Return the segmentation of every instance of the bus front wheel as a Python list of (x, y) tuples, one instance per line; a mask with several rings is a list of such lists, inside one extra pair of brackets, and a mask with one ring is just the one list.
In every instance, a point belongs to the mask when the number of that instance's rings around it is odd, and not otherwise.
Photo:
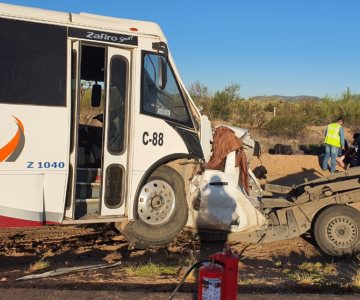
[(163, 164), (150, 176), (145, 184), (141, 189), (137, 202), (137, 211), (138, 219), (128, 223), (121, 231), (128, 241), (130, 243), (139, 248), (145, 248), (151, 246), (160, 246), (165, 245), (175, 238), (175, 237), (183, 228), (187, 222), (188, 214), (188, 209), (185, 191), (184, 182), (181, 176), (173, 169)]

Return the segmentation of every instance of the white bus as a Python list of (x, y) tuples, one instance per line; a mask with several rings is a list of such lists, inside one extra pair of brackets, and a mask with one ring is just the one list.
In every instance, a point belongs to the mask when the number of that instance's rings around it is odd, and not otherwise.
[[(170, 241), (184, 228), (219, 230), (228, 233), (228, 238), (255, 242), (279, 240), (297, 236), (309, 230), (323, 208), (339, 202), (329, 192), (322, 201), (277, 199), (262, 199), (262, 189), (251, 173), (251, 191), (248, 195), (238, 183), (239, 169), (236, 165), (234, 151), (227, 156), (225, 170), (199, 170), (211, 155), (212, 128), (207, 118), (201, 115), (189, 96), (180, 78), (161, 29), (154, 23), (106, 17), (84, 13), (74, 14), (0, 4), (0, 227), (42, 226), (48, 224), (74, 224), (114, 222), (130, 243), (137, 245), (163, 245)], [(360, 234), (346, 235), (342, 229), (341, 241), (329, 239), (321, 248), (334, 256), (359, 251)], [(251, 159), (255, 144), (246, 130), (231, 128), (244, 142), (246, 155)], [(359, 228), (358, 219), (350, 215), (345, 223), (340, 221), (340, 227)], [(336, 227), (338, 223), (325, 223), (319, 230), (326, 230), (327, 226)], [(356, 202), (360, 195), (352, 196), (343, 203)], [(340, 218), (347, 212), (341, 211)]]
[(170, 240), (187, 224), (198, 225), (206, 221), (206, 214), (202, 216), (202, 221), (197, 218), (198, 211), (189, 212), (191, 193), (189, 178), (197, 165), (210, 156), (211, 124), (201, 115), (189, 96), (179, 76), (167, 46), (167, 42), (159, 26), (154, 23), (106, 17), (83, 13), (77, 14), (57, 12), (0, 4), (0, 64), (1, 68), (0, 111), (0, 227), (35, 226), (49, 224), (75, 224), (101, 222), (115, 222), (130, 241), (152, 244), (161, 244)]

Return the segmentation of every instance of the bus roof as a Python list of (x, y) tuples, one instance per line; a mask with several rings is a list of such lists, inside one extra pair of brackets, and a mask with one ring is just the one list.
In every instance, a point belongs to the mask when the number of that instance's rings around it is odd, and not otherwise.
[(83, 27), (101, 29), (133, 35), (148, 35), (158, 37), (162, 40), (167, 41), (160, 27), (157, 23), (111, 17), (85, 13), (79, 13), (79, 14), (60, 12), (28, 7), (12, 5), (0, 3), (0, 17), (20, 19), (23, 20), (29, 20), (53, 24), (64, 25), (78, 27)]

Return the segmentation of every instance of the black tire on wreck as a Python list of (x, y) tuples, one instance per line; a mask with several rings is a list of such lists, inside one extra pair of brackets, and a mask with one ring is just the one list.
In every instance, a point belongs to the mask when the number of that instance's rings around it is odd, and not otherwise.
[(137, 210), (138, 216), (136, 220), (129, 223), (121, 231), (129, 243), (138, 248), (144, 248), (152, 246), (162, 246), (167, 244), (175, 238), (185, 226), (188, 218), (188, 207), (186, 197), (184, 182), (181, 176), (173, 168), (163, 165), (156, 169), (142, 188), (137, 201)]
[(318, 216), (315, 221), (314, 228), (314, 236), (317, 243), (321, 250), (328, 255), (337, 257), (354, 255), (360, 252), (360, 212), (357, 210), (351, 207), (343, 205), (333, 205), (324, 209)]

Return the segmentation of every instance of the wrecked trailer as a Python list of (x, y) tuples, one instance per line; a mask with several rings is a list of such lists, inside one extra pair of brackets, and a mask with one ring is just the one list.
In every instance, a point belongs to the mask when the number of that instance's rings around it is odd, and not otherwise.
[(266, 231), (263, 242), (281, 240), (298, 236), (310, 230), (321, 250), (328, 255), (337, 256), (353, 255), (359, 252), (360, 248), (360, 239), (359, 235), (360, 223), (360, 215), (359, 211), (360, 205), (360, 167), (356, 167), (343, 172), (336, 173), (327, 177), (305, 182), (292, 188), (272, 185), (267, 186), (265, 190), (272, 192), (283, 194), (283, 197), (277, 198), (262, 197), (261, 201), (263, 210), (270, 210), (269, 217), (269, 226)]

